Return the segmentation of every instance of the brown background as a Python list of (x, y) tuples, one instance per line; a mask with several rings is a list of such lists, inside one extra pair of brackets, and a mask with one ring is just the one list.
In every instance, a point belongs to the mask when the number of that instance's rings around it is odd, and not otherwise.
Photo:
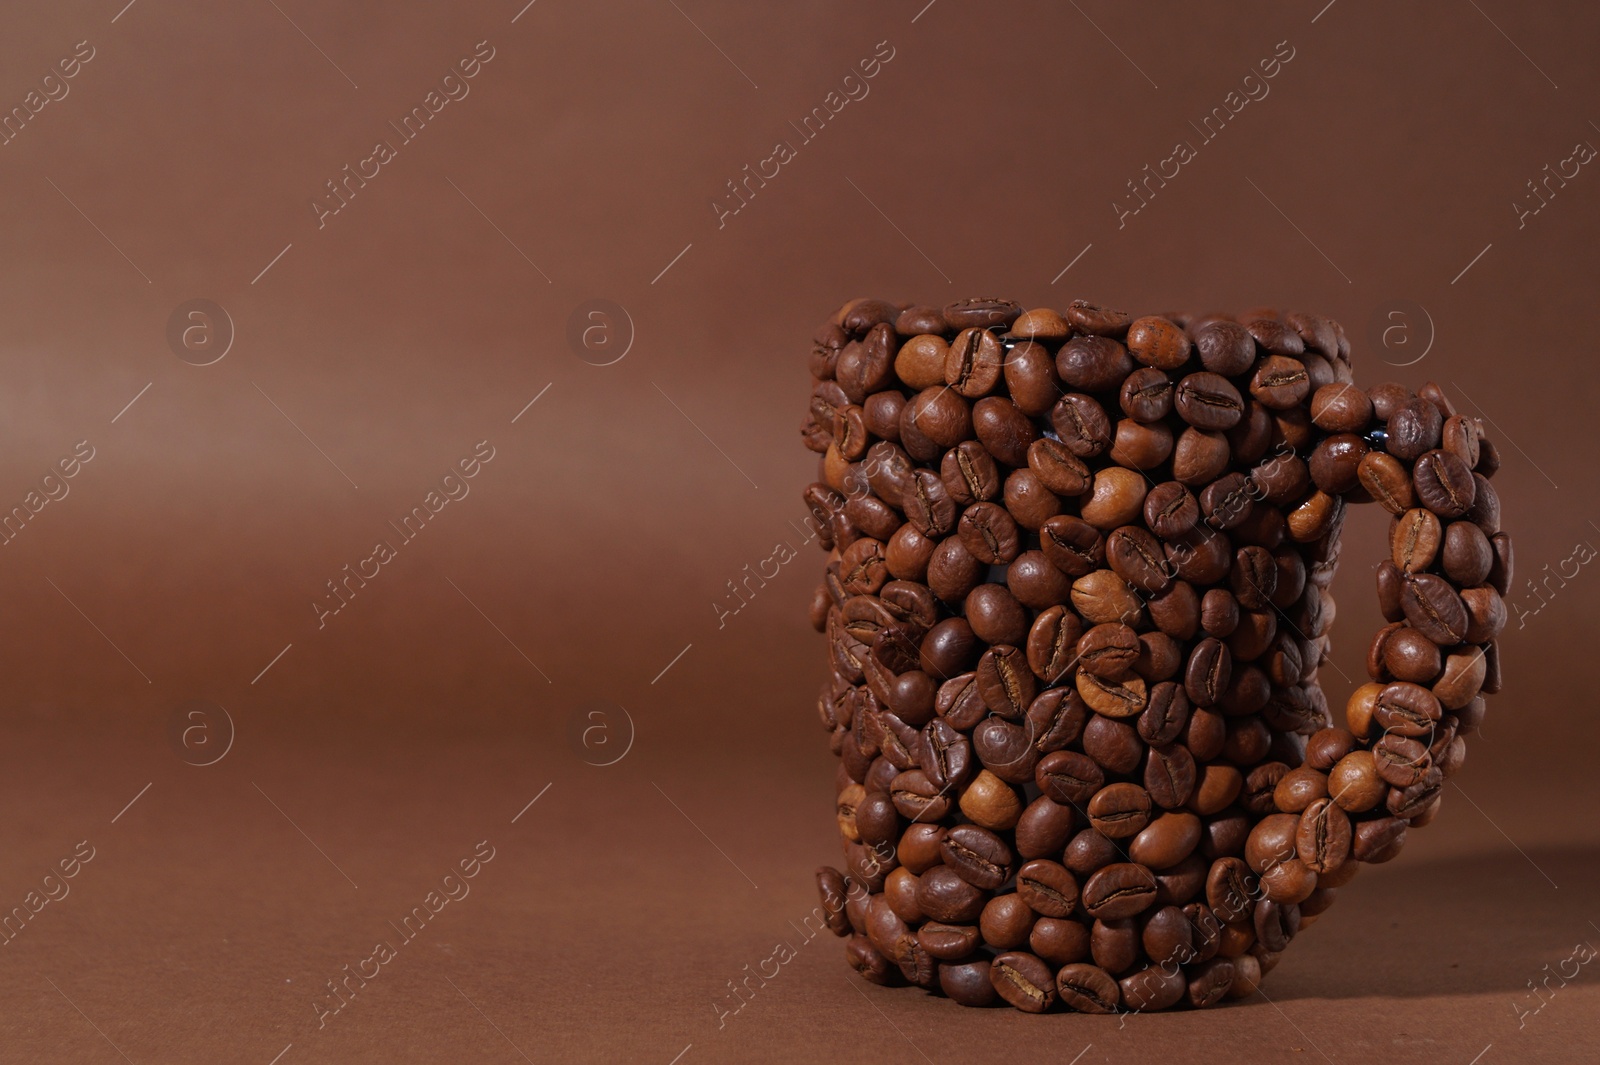
[[(1599, 139), (1594, 9), (1577, 3), (989, 4), (533, 3), (421, 5), (76, 1), (8, 8), (0, 35), (0, 107), (12, 108), (82, 39), (96, 55), (0, 154), (0, 505), (10, 508), (82, 439), (96, 456), (0, 553), (7, 636), (0, 649), (0, 911), (10, 912), (81, 839), (96, 855), (0, 954), (0, 1061), (519, 1061), (975, 1060), (1006, 1042), (1081, 1061), (1562, 1061), (1593, 1045), (1600, 1004), (1593, 966), (1564, 986), (1549, 974), (1583, 942), (1599, 942), (1593, 574), (1585, 568), (1540, 609), (1523, 581), (1599, 539), (1592, 322), (1600, 179), (1587, 168), (1521, 229), (1512, 203), (1542, 168)], [(802, 943), (814, 865), (837, 860), (827, 748), (811, 707), (824, 655), (802, 609), (821, 563), (810, 546), (720, 630), (714, 606), (731, 580), (795, 535), (813, 462), (797, 441), (810, 330), (845, 298), (864, 293), (933, 303), (991, 292), (1056, 307), (1081, 296), (1142, 312), (1269, 304), (1327, 312), (1347, 325), (1361, 382), (1436, 380), (1492, 422), (1506, 461), (1497, 483), (1518, 541), (1517, 620), (1503, 642), (1507, 684), (1441, 816), (1395, 865), (1367, 873), (1286, 957), (1261, 998), (1213, 1014), (1101, 1019), (975, 1011), (849, 978), (837, 942)], [(421, 536), (319, 631), (310, 603), (481, 439), (497, 455)], [(308, 203), (482, 39), (496, 54), (453, 102), (320, 231)], [(311, 1002), (483, 839), (496, 858), (321, 1031)], [(1122, 230), (1111, 202), (1284, 39), (1295, 58)], [(895, 58), (723, 228), (709, 204), (883, 40)], [(1360, 675), (1382, 519), (1362, 513), (1349, 524), (1335, 665), (1323, 677), (1336, 704)], [(167, 348), (167, 317), (197, 296), (225, 306), (237, 335), (221, 362), (196, 368)], [(567, 316), (592, 297), (624, 305), (637, 333), (625, 359), (597, 368), (568, 347)], [(221, 761), (199, 768), (227, 731), (215, 711), (200, 755), (171, 739), (175, 708), (194, 699), (225, 708), (237, 733)], [(783, 938), (799, 954), (721, 1029), (715, 1004)], [(1419, 364), (1429, 327), (1411, 311), (1412, 346), (1383, 348), (1369, 328), (1405, 300), (1425, 307), (1434, 341)]]

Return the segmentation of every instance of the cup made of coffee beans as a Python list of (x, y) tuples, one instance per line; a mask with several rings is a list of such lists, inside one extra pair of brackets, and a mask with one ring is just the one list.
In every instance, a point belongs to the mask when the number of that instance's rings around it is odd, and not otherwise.
[[(846, 861), (817, 871), (824, 910), (854, 969), (871, 982), (912, 984), (967, 1005), (1100, 1013), (1202, 1007), (1253, 995), (1296, 935), (1316, 921), (1363, 865), (1395, 858), (1410, 828), (1430, 823), (1501, 678), (1497, 644), (1513, 562), (1493, 479), (1500, 460), (1479, 419), (1459, 413), (1437, 385), (1355, 387), (1345, 329), (1325, 316), (1258, 308), (1236, 315), (1134, 315), (1076, 300), (1063, 311), (977, 297), (934, 307), (856, 298), (815, 332), (802, 442), (819, 456), (819, 477), (803, 494), (827, 565), (810, 607), (813, 626), (826, 636), (829, 669), (816, 706), (838, 761), (835, 813)], [(1368, 675), (1336, 719), (1317, 680), (1336, 610), (1331, 595), (1346, 504), (1371, 502), (1390, 512), (1389, 550), (1375, 570), (1383, 626), (1368, 645)]]

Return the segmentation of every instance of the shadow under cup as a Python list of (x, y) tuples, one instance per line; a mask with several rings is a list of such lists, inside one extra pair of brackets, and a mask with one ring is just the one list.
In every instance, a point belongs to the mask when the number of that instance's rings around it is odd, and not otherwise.
[[(1500, 678), (1497, 649), (1513, 562), (1492, 479), (1500, 463), (1478, 420), (1457, 413), (1437, 385), (1355, 387), (1346, 332), (1324, 316), (1259, 308), (1236, 315), (1133, 315), (1079, 301), (1060, 311), (995, 299), (960, 300), (938, 309), (859, 298), (841, 307), (815, 334), (802, 442), (819, 456), (818, 480), (803, 492), (827, 563), (810, 610), (829, 657), (817, 711), (838, 761), (836, 812), (846, 867), (818, 870), (823, 912), (862, 977), (938, 991), (962, 1004), (1104, 1012), (1210, 1006), (1252, 994), (1298, 932), (1318, 919), (1362, 865), (1396, 857), (1409, 829), (1429, 823)], [(1316, 676), (1328, 652), (1342, 519), (1350, 503), (1376, 503), (1392, 515), (1388, 556), (1375, 571), (1384, 625), (1369, 645), (1368, 674), (1336, 726)]]

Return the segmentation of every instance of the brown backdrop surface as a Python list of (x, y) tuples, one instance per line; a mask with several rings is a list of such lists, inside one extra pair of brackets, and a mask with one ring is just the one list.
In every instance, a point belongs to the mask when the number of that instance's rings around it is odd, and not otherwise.
[[(0, 152), (0, 506), (40, 506), (1, 547), (0, 912), (22, 905), (84, 840), (94, 855), (0, 949), (0, 1061), (521, 1061), (988, 1060), (1002, 1041), (1070, 1060), (1569, 1061), (1593, 1045), (1600, 1004), (1593, 967), (1562, 980), (1579, 945), (1599, 941), (1593, 573), (1564, 560), (1600, 538), (1592, 338), (1600, 179), (1586, 166), (1537, 201), (1527, 186), (1600, 137), (1593, 8), (1559, 3), (1025, 4), (818, 4), (467, 2), (439, 11), (350, 3), (71, 2), (8, 9), (0, 42), (0, 108), (22, 107)], [(1500, 488), (1519, 553), (1502, 693), (1441, 816), (1394, 865), (1366, 873), (1286, 957), (1260, 998), (1219, 1012), (1113, 1020), (975, 1011), (848, 977), (837, 942), (803, 938), (814, 866), (836, 860), (829, 754), (811, 708), (824, 654), (803, 613), (822, 558), (811, 546), (719, 626), (727, 585), (797, 534), (812, 458), (797, 442), (810, 330), (845, 298), (865, 293), (932, 303), (990, 292), (1057, 307), (1081, 296), (1140, 311), (1271, 304), (1332, 314), (1350, 330), (1360, 382), (1438, 380), (1502, 442)], [(1361, 513), (1348, 526), (1334, 666), (1322, 675), (1336, 705), (1360, 676), (1383, 521)], [(313, 1004), (483, 841), (494, 858), (324, 1026)], [(494, 456), (411, 542), (390, 528), (483, 440)], [(201, 297), (220, 305), (213, 364), (166, 337), (175, 310)], [(322, 224), (310, 203), (382, 138), (395, 154)], [(1293, 55), (1211, 141), (1194, 128), (1265, 58)], [(386, 537), (397, 555), (320, 625), (313, 603)], [(1127, 185), (1183, 139), (1198, 151), (1136, 214)], [(783, 140), (795, 155), (734, 214), (728, 185)], [(591, 299), (613, 302), (600, 353), (568, 343), (569, 319)], [(730, 989), (783, 941), (796, 955), (736, 1014)], [(407, 142), (391, 126), (436, 88), (457, 93)], [(791, 125), (847, 88), (857, 94), (808, 142)], [(75, 448), (94, 455), (67, 481), (43, 479)], [(487, 56), (470, 79), (440, 82), (474, 47)], [(868, 82), (843, 84), (858, 61), (892, 53)], [(74, 76), (42, 80), (78, 50)]]

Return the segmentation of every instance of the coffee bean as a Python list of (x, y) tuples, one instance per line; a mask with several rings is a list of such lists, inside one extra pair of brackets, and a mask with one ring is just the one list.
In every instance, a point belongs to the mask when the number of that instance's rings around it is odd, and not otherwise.
[(983, 769), (961, 793), (959, 804), (962, 814), (979, 826), (997, 831), (1007, 831), (1013, 829), (1023, 810), (1023, 802), (1017, 791), (994, 773)]
[(1111, 421), (1103, 407), (1091, 397), (1078, 393), (1070, 393), (1059, 399), (1051, 410), (1050, 419), (1058, 440), (1074, 454), (1081, 458), (1093, 458), (1110, 448), (1112, 437)]
[(1073, 832), (1076, 816), (1072, 807), (1058, 803), (1046, 795), (1039, 795), (1025, 808), (1015, 828), (1015, 842), (1018, 855), (1026, 860), (1062, 853)]
[(1188, 424), (1202, 430), (1227, 430), (1239, 424), (1244, 408), (1239, 392), (1227, 378), (1209, 371), (1201, 371), (1185, 376), (1178, 384), (1174, 393), (1174, 405), (1179, 416)]
[[(1441, 437), (1442, 417), (1436, 407), (1422, 399), (1409, 399), (1398, 406), (1388, 415), (1378, 414), (1386, 419), (1386, 436), (1385, 447), (1390, 455), (1405, 461), (1415, 461), (1428, 451), (1438, 446)], [(1377, 400), (1374, 396), (1375, 411), (1377, 407)]]
[(948, 328), (958, 330), (971, 327), (1004, 329), (1017, 319), (1023, 312), (1021, 305), (1009, 300), (991, 297), (979, 297), (955, 301), (944, 306), (942, 313)]
[(1250, 392), (1257, 401), (1274, 410), (1284, 410), (1301, 403), (1310, 391), (1310, 379), (1303, 363), (1285, 355), (1271, 355), (1259, 363), (1250, 383)]
[(1245, 920), (1251, 916), (1256, 890), (1256, 882), (1248, 865), (1239, 857), (1222, 857), (1211, 864), (1206, 883), (1206, 899), (1219, 920), (1229, 923)]
[(968, 737), (942, 718), (935, 718), (926, 725), (922, 732), (919, 748), (919, 765), (929, 781), (942, 790), (962, 788), (978, 770)]
[(980, 443), (1000, 462), (1010, 466), (1021, 466), (1027, 463), (1028, 449), (1040, 434), (1031, 421), (1009, 398), (990, 396), (976, 401), (972, 411), (973, 431)]
[(1252, 366), (1256, 357), (1255, 343), (1245, 328), (1236, 322), (1228, 320), (1215, 320), (1193, 331), (1195, 348), (1205, 370), (1228, 377), (1241, 375)]
[(1192, 813), (1164, 813), (1157, 817), (1135, 837), (1129, 845), (1129, 857), (1138, 863), (1155, 870), (1169, 869), (1190, 856), (1199, 844), (1202, 834), (1202, 821)]
[(1181, 968), (1152, 966), (1122, 978), (1119, 982), (1123, 1003), (1127, 1009), (1138, 1012), (1164, 1010), (1175, 1005), (1187, 995), (1188, 983)]
[(851, 967), (860, 975), (871, 982), (887, 986), (893, 983), (896, 973), (895, 967), (874, 948), (864, 935), (854, 935), (846, 943), (847, 959)]
[(1043, 345), (1032, 340), (1024, 340), (1014, 346), (1005, 358), (1003, 370), (1007, 390), (1019, 409), (1031, 417), (1039, 417), (1048, 413), (1064, 392), (1056, 372), (1054, 356)]
[(1443, 538), (1442, 528), (1438, 519), (1431, 511), (1420, 508), (1412, 508), (1400, 515), (1391, 526), (1390, 535), (1391, 556), (1394, 563), (1405, 574), (1421, 573), (1433, 565)]
[(1013, 646), (1001, 645), (992, 647), (981, 655), (977, 668), (975, 682), (986, 705), (994, 712), (1011, 720), (1020, 720), (1037, 692), (1037, 679), (1028, 667), (1024, 652)]
[(1112, 622), (1135, 624), (1140, 620), (1143, 610), (1140, 600), (1125, 581), (1110, 569), (1100, 569), (1079, 578), (1071, 584), (1070, 600), (1073, 607), (1084, 620), (1094, 624)]
[(1074, 577), (1084, 576), (1104, 563), (1104, 538), (1100, 531), (1080, 518), (1068, 515), (1058, 515), (1045, 521), (1039, 531), (1041, 549), (1048, 560), (1065, 574)]
[(1431, 758), (1426, 745), (1413, 738), (1409, 738), (1393, 732), (1386, 732), (1372, 748), (1372, 754), (1377, 775), (1385, 782), (1395, 787), (1408, 787), (1421, 781), (1431, 767)]
[(1190, 701), (1197, 706), (1208, 707), (1218, 702), (1226, 691), (1231, 678), (1231, 656), (1226, 646), (1219, 640), (1209, 637), (1197, 643), (1189, 657), (1185, 673), (1185, 691)]
[(1097, 713), (1092, 715), (1084, 727), (1081, 744), (1085, 753), (1108, 772), (1121, 775), (1131, 775), (1139, 766), (1147, 749), (1132, 723)]
[(1085, 925), (1074, 920), (1043, 917), (1036, 921), (1030, 933), (1028, 945), (1032, 952), (1053, 966), (1081, 962), (1090, 952), (1090, 934)]
[(1068, 576), (1054, 565), (1042, 551), (1030, 550), (1021, 553), (1007, 568), (1005, 576), (1006, 584), (1021, 603), (1036, 610), (1044, 610), (1066, 602), (1070, 594), (1072, 583)]
[(1020, 526), (1033, 531), (1039, 530), (1045, 522), (1059, 514), (1062, 509), (1060, 498), (1050, 491), (1039, 476), (1031, 469), (1021, 468), (1012, 471), (1005, 480), (1002, 492), (1004, 505)]
[(1057, 353), (1057, 371), (1062, 381), (1071, 388), (1089, 392), (1102, 392), (1114, 390), (1135, 367), (1124, 345), (1108, 336), (1074, 336)]
[(1191, 488), (1202, 486), (1219, 477), (1226, 471), (1232, 456), (1226, 436), (1219, 432), (1198, 429), (1191, 426), (1183, 431), (1176, 440), (1172, 457), (1172, 466), (1174, 479)]
[(860, 343), (847, 345), (840, 355), (835, 368), (835, 378), (852, 403), (859, 403), (868, 395), (889, 386), (893, 380), (893, 361), (898, 349), (898, 341), (891, 326), (886, 322), (880, 322), (870, 328)]
[(961, 602), (983, 580), (988, 568), (968, 552), (959, 537), (951, 536), (939, 542), (929, 559), (927, 579), (930, 590), (940, 599), (950, 603)]
[(1141, 514), (1146, 493), (1147, 480), (1140, 473), (1120, 467), (1109, 467), (1095, 474), (1089, 498), (1081, 503), (1079, 510), (1083, 520), (1104, 532), (1136, 521)]
[(1035, 783), (1044, 794), (1057, 803), (1072, 806), (1081, 806), (1089, 801), (1105, 782), (1104, 772), (1090, 756), (1073, 751), (1061, 750), (1046, 755), (1038, 763), (1035, 772)]
[(1376, 451), (1370, 451), (1361, 458), (1357, 468), (1358, 481), (1378, 503), (1391, 513), (1398, 515), (1410, 509), (1414, 504), (1415, 496), (1407, 469), (1395, 457)]
[(1099, 790), (1091, 799), (1087, 807), (1089, 819), (1096, 829), (1109, 838), (1120, 839), (1137, 835), (1149, 823), (1152, 807), (1151, 797), (1144, 789), (1129, 783), (1113, 783)]
[(1380, 693), (1373, 714), (1374, 723), (1387, 733), (1404, 737), (1423, 737), (1431, 734), (1442, 713), (1439, 701), (1428, 689), (1411, 682), (1398, 682), (1387, 685)]
[(1299, 930), (1300, 916), (1298, 906), (1291, 904), (1281, 904), (1269, 899), (1262, 899), (1254, 905), (1253, 922), (1258, 942), (1266, 949), (1272, 951), (1283, 951)]
[(1324, 797), (1313, 801), (1301, 814), (1296, 840), (1296, 852), (1299, 859), (1311, 871), (1320, 874), (1335, 871), (1349, 856), (1352, 840), (1352, 829), (1348, 816), (1332, 798)]
[(1147, 366), (1136, 370), (1124, 380), (1119, 391), (1119, 404), (1126, 415), (1141, 423), (1156, 422), (1166, 417), (1172, 410), (1173, 386), (1170, 378), (1160, 370)]
[(976, 825), (960, 825), (951, 829), (940, 845), (940, 853), (945, 863), (967, 882), (985, 890), (995, 890), (1011, 878), (1014, 871), (1012, 851), (1003, 838), (994, 832)]
[(1040, 612), (1033, 623), (1026, 639), (1026, 657), (1030, 669), (1047, 684), (1053, 684), (1065, 676), (1075, 663), (1079, 653), (1077, 649), (1083, 626), (1076, 615), (1057, 605)]
[(944, 453), (941, 463), (941, 478), (950, 499), (964, 507), (980, 501), (992, 500), (1000, 495), (1003, 481), (993, 458), (981, 444), (974, 440), (966, 440)]
[(902, 816), (915, 821), (937, 822), (947, 815), (953, 805), (952, 800), (919, 769), (912, 769), (897, 774), (891, 786), (891, 798), (896, 809)]
[(1478, 526), (1467, 521), (1455, 521), (1445, 529), (1441, 560), (1446, 576), (1459, 586), (1469, 587), (1481, 584), (1487, 579), (1494, 562), (1494, 551), (1489, 539)]
[(1135, 863), (1120, 862), (1107, 865), (1092, 875), (1083, 886), (1081, 897), (1085, 909), (1091, 916), (1102, 919), (1130, 917), (1142, 912), (1155, 902), (1156, 880), (1148, 868)]
[(1056, 974), (1056, 983), (1060, 1001), (1066, 1009), (1089, 1014), (1109, 1014), (1117, 1011), (1121, 1002), (1120, 988), (1116, 981), (1104, 970), (1089, 964), (1070, 964), (1062, 967)]
[(975, 728), (973, 736), (974, 750), (985, 769), (1004, 781), (1015, 784), (1024, 784), (1033, 781), (1040, 758), (1039, 752), (1031, 745), (1031, 736), (1026, 726), (996, 717), (991, 717)]
[(1006, 564), (1015, 559), (1020, 549), (1020, 535), (1015, 521), (1004, 508), (992, 503), (982, 502), (968, 507), (962, 513), (957, 526), (957, 532), (963, 545), (974, 557), (988, 565)]
[(1053, 1005), (1056, 999), (1056, 984), (1048, 966), (1033, 954), (1016, 951), (1008, 951), (993, 958), (990, 971), (991, 982), (998, 994), (1013, 1006), (1026, 1012), (1043, 1013)]
[(894, 361), (895, 375), (908, 387), (919, 390), (944, 384), (944, 368), (948, 353), (948, 346), (945, 340), (930, 330), (910, 338), (901, 347)]
[(955, 925), (929, 921), (916, 931), (916, 938), (922, 949), (935, 959), (942, 961), (960, 961), (971, 956), (978, 946), (981, 938), (978, 928), (974, 925)]
[(1128, 329), (1126, 341), (1129, 352), (1139, 363), (1162, 370), (1173, 370), (1182, 366), (1188, 359), (1191, 345), (1189, 337), (1177, 326), (1167, 319), (1154, 316), (1146, 316), (1133, 321)]
[(1467, 513), (1472, 507), (1475, 499), (1476, 485), (1470, 469), (1462, 459), (1446, 450), (1431, 450), (1420, 456), (1413, 469), (1413, 480), (1416, 497), (1422, 504), (1443, 518), (1455, 518)]
[(1461, 596), (1442, 578), (1432, 573), (1406, 575), (1402, 585), (1401, 604), (1407, 621), (1427, 637), (1442, 646), (1448, 646), (1463, 642), (1467, 624), (1467, 613)]
[(1173, 443), (1172, 431), (1165, 425), (1160, 423), (1147, 425), (1126, 417), (1117, 423), (1110, 458), (1120, 465), (1139, 470), (1151, 470), (1165, 462), (1171, 454)]
[(1161, 543), (1148, 531), (1138, 526), (1126, 525), (1113, 530), (1106, 538), (1106, 552), (1107, 560), (1117, 575), (1134, 587), (1147, 593), (1159, 593), (1167, 587), (1171, 580)]
[(1116, 680), (1099, 677), (1089, 672), (1078, 672), (1076, 679), (1077, 690), (1087, 704), (1099, 714), (1112, 718), (1131, 718), (1141, 713), (1145, 707), (1147, 696), (1147, 688), (1143, 679), (1136, 676)]
[(1372, 402), (1364, 392), (1348, 384), (1332, 383), (1318, 387), (1311, 400), (1310, 409), (1313, 423), (1319, 428), (1331, 433), (1356, 433), (1366, 429), (1372, 417)]
[(1147, 744), (1158, 745), (1171, 743), (1179, 737), (1187, 723), (1190, 707), (1188, 699), (1181, 686), (1172, 682), (1161, 682), (1150, 688), (1146, 706), (1138, 718), (1137, 727), (1138, 734)]
[(1404, 844), (1408, 825), (1404, 820), (1393, 817), (1384, 817), (1359, 822), (1354, 825), (1351, 857), (1360, 862), (1380, 863), (1393, 857)]
[(1168, 810), (1176, 809), (1187, 803), (1195, 785), (1197, 771), (1193, 757), (1187, 748), (1174, 744), (1150, 747), (1144, 775), (1145, 788), (1155, 805)]
[(955, 526), (958, 508), (948, 492), (942, 479), (929, 470), (918, 470), (903, 494), (903, 505), (906, 517), (922, 534), (930, 538), (939, 538), (950, 532)]
[(1431, 683), (1438, 675), (1443, 662), (1438, 645), (1413, 628), (1398, 626), (1383, 645), (1382, 662), (1384, 670), (1396, 680), (1424, 684)]
[(1086, 463), (1061, 441), (1045, 437), (1036, 440), (1029, 446), (1026, 458), (1028, 466), (1051, 491), (1063, 496), (1078, 496), (1087, 492), (1092, 484), (1092, 474)]
[(1070, 916), (1078, 901), (1079, 889), (1071, 873), (1059, 863), (1042, 859), (1035, 859), (1024, 864), (1017, 872), (1017, 894), (1036, 912), (1046, 917), (1065, 918)]
[(1359, 465), (1369, 450), (1365, 441), (1355, 434), (1346, 432), (1328, 436), (1318, 443), (1312, 451), (1308, 464), (1313, 483), (1324, 492), (1341, 494), (1351, 491), (1359, 482)]
[(961, 331), (950, 344), (944, 367), (944, 382), (962, 396), (975, 399), (989, 394), (999, 382), (1005, 352), (1000, 342), (992, 332), (982, 328), (968, 328)]
[(1125, 334), (1134, 318), (1126, 312), (1096, 305), (1082, 300), (1074, 300), (1066, 310), (1066, 318), (1077, 332), (1107, 336), (1119, 336)]
[(1154, 534), (1164, 539), (1177, 539), (1192, 530), (1200, 519), (1200, 507), (1195, 497), (1188, 488), (1176, 481), (1167, 481), (1157, 485), (1148, 492), (1144, 501), (1143, 511), (1146, 523)]
[(1096, 625), (1083, 634), (1076, 648), (1080, 669), (1102, 678), (1117, 679), (1127, 675), (1137, 660), (1141, 647), (1137, 633), (1127, 625), (1112, 622)]
[(1027, 943), (1031, 929), (1036, 920), (1036, 914), (1016, 893), (995, 896), (986, 905), (980, 917), (979, 928), (984, 941), (988, 946), (1002, 950), (1014, 949)]

